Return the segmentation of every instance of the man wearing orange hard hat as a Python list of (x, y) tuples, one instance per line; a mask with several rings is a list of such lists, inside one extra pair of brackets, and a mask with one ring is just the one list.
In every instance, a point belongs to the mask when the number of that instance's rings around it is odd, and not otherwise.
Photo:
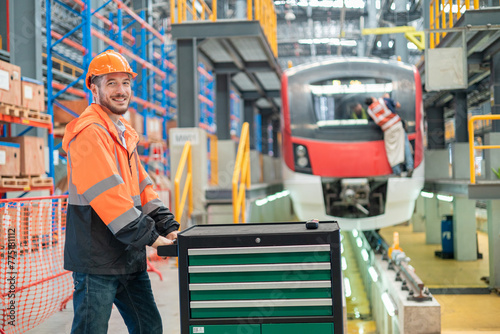
[(73, 271), (74, 287), (73, 299), (74, 315), (71, 333), (106, 334), (113, 304), (117, 307), (131, 333), (162, 333), (162, 321), (153, 296), (146, 263), (146, 245), (155, 248), (161, 245), (172, 245), (176, 238), (179, 226), (171, 212), (159, 199), (152, 187), (153, 183), (141, 164), (137, 153), (138, 135), (122, 116), (128, 109), (132, 94), (130, 81), (137, 76), (123, 56), (115, 51), (108, 50), (96, 56), (90, 63), (86, 77), (86, 85), (93, 93), (94, 101), (79, 117), (67, 125), (62, 146), (67, 153), (69, 194), (67, 212), (66, 240), (64, 254), (64, 269)]

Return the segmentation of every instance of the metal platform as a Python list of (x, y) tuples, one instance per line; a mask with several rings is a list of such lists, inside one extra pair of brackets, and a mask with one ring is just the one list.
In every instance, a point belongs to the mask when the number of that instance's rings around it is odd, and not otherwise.
[[(468, 89), (477, 89), (476, 85), (485, 79), (490, 75), (490, 60), (493, 55), (500, 50), (500, 7), (491, 8), (466, 11), (459, 20), (455, 23), (454, 28), (446, 29), (447, 34), (435, 48), (464, 47), (462, 40), (462, 33), (465, 33), (467, 67)], [(452, 97), (450, 91), (439, 91), (437, 92), (427, 92), (425, 99), (425, 106), (433, 105), (437, 106), (446, 104)], [(425, 84), (425, 60), (418, 65), (423, 84)], [(483, 94), (489, 94), (489, 91), (484, 91)]]
[(454, 195), (462, 195), (472, 200), (491, 200), (500, 199), (500, 181), (486, 180), (478, 180), (476, 184), (470, 184), (470, 180), (466, 179), (429, 179), (425, 181), (423, 191), (435, 193), (441, 192), (442, 193), (448, 193)]
[[(196, 40), (196, 47), (199, 55), (212, 65), (215, 74), (230, 74), (232, 83), (242, 94), (242, 99), (249, 100), (257, 99), (259, 108), (271, 108), (277, 112), (281, 106), (280, 91), (280, 84), (281, 70), (272, 51), (259, 22), (246, 20), (220, 20), (216, 22), (196, 21), (172, 25), (172, 37), (178, 41)], [(183, 43), (178, 43), (178, 48), (183, 49)]]

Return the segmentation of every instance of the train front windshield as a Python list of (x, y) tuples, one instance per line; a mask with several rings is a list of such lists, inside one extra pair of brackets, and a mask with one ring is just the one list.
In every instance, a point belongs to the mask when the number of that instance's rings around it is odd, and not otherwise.
[(316, 119), (317, 127), (344, 126), (367, 125), (371, 120), (367, 112), (366, 98), (371, 97), (381, 97), (384, 93), (392, 94), (393, 88), (392, 82), (384, 79), (368, 78), (344, 78), (324, 81), (310, 84), (309, 88), (312, 94), (314, 115)]

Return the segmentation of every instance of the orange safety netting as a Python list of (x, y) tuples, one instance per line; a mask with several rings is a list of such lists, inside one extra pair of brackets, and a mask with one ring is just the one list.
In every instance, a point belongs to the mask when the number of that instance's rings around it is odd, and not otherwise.
[(54, 196), (52, 197), (8, 200), (0, 200), (0, 295), (1, 299), (0, 308), (0, 333), (3, 331), (9, 334), (25, 332), (41, 323), (57, 311), (62, 309), (71, 298), (73, 290), (73, 284), (70, 272), (63, 269), (63, 260), (66, 220), (67, 196)]

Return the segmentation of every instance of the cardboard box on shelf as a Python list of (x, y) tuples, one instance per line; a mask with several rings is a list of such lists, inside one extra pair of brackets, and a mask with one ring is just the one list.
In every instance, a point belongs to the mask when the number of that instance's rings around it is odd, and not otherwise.
[(20, 154), (20, 144), (7, 142), (0, 142), (0, 176), (16, 176), (20, 175), (20, 163), (21, 159)]
[(163, 121), (162, 119), (158, 117), (153, 116), (147, 118), (147, 135), (148, 139), (153, 140), (162, 140)]
[(12, 105), (19, 106), (21, 105), (21, 71), (20, 67), (0, 60), (0, 102)]
[(44, 142), (44, 138), (40, 137), (26, 136), (20, 136), (18, 137), (10, 137), (2, 138), (2, 141), (16, 143), (20, 145), (20, 175), (24, 176), (37, 175), (45, 175), (45, 165)]
[(46, 111), (45, 104), (45, 95), (43, 82), (38, 81), (30, 78), (22, 77), (21, 80), (22, 104), (22, 106), (29, 109), (33, 111), (44, 112)]
[(123, 116), (128, 123), (135, 129), (138, 134), (143, 134), (144, 132), (144, 123), (143, 125), (144, 120), (143, 116), (140, 113), (128, 110), (130, 111), (126, 112)]
[[(60, 103), (67, 108), (79, 115), (86, 109), (89, 104), (88, 103), (87, 99), (77, 99), (75, 100), (56, 100)], [(76, 117), (68, 113), (54, 103), (54, 123), (65, 124), (69, 123), (71, 121)]]

